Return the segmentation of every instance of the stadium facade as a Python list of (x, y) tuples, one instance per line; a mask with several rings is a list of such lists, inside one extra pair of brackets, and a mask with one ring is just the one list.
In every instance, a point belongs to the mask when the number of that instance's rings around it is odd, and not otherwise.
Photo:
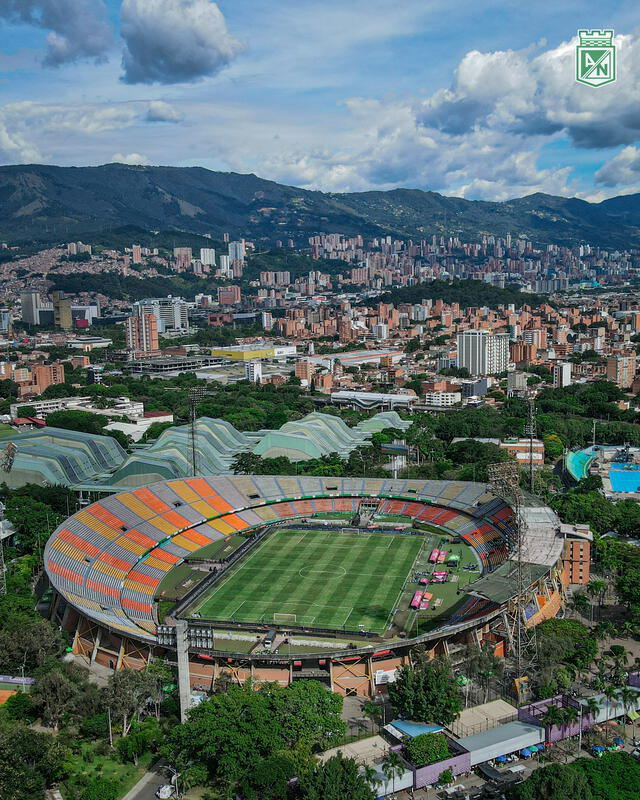
[[(52, 534), (45, 548), (44, 563), (53, 590), (49, 615), (73, 636), (73, 650), (90, 663), (114, 669), (143, 667), (153, 657), (166, 657), (179, 665), (182, 702), (188, 704), (189, 688), (209, 688), (225, 674), (240, 682), (249, 678), (286, 684), (299, 678), (316, 678), (342, 694), (372, 695), (409, 656), (411, 648), (419, 643), (433, 654), (441, 653), (453, 658), (468, 643), (491, 643), (498, 655), (508, 653), (515, 617), (524, 604), (515, 603), (515, 581), (509, 556), (513, 541), (513, 510), (482, 483), (352, 478), (245, 476), (234, 475), (166, 481), (108, 496), (71, 516)], [(238, 651), (232, 639), (218, 638), (216, 625), (173, 609), (163, 624), (159, 624), (157, 591), (166, 576), (214, 542), (239, 533), (258, 535), (286, 522), (339, 513), (358, 513), (364, 509), (399, 516), (450, 535), (474, 549), (481, 568), (481, 578), (468, 586), (451, 616), (434, 629), (417, 637), (354, 637), (350, 644), (325, 642), (309, 652), (279, 653)], [(544, 507), (530, 510), (528, 530), (531, 559), (525, 610), (526, 625), (534, 625), (555, 615), (563, 604), (567, 582), (566, 555), (568, 543), (553, 512)], [(260, 639), (273, 624), (254, 626), (253, 633)]]

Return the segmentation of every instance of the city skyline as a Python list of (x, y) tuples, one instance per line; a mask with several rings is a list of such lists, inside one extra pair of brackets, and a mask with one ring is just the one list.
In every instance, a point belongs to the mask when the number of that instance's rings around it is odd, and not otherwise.
[[(477, 199), (506, 199), (539, 191), (594, 200), (640, 190), (638, 42), (637, 12), (630, 2), (612, 3), (598, 19), (584, 1), (558, 8), (546, 2), (520, 10), (503, 1), (478, 6), (458, 1), (454, 12), (442, 3), (405, 2), (399, 10), (384, 2), (304, 2), (267, 8), (250, 0), (214, 3), (209, 0), (66, 0), (55, 5), (48, 0), (0, 2), (0, 22), (5, 48), (0, 62), (5, 84), (5, 103), (0, 109), (0, 159), (4, 163), (53, 163), (63, 165), (90, 165), (111, 162), (165, 164), (256, 173), (279, 182), (332, 191), (355, 191), (406, 186)], [(618, 80), (599, 89), (575, 83), (574, 55), (578, 28), (614, 28), (618, 53)]]

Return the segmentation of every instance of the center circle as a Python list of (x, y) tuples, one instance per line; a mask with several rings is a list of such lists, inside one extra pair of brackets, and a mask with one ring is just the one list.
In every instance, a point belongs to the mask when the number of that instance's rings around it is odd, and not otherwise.
[(347, 573), (344, 567), (338, 566), (332, 570), (327, 570), (306, 568), (302, 568), (298, 571), (301, 577), (305, 577), (311, 574), (316, 574), (339, 575), (346, 576)]

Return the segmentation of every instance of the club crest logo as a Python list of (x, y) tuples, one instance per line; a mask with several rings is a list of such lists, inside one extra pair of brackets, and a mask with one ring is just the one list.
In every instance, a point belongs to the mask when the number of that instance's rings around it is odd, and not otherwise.
[(576, 80), (581, 83), (596, 87), (616, 81), (616, 59), (615, 46), (613, 42), (614, 30), (578, 30), (579, 42), (576, 49)]

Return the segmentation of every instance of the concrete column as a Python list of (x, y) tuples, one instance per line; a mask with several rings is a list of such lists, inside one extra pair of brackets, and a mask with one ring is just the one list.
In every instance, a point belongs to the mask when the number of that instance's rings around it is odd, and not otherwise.
[(185, 723), (190, 705), (190, 681), (188, 647), (188, 623), (184, 620), (178, 620), (175, 626), (176, 634), (178, 676), (178, 681), (180, 705), (180, 714), (181, 722)]
[(90, 665), (93, 665), (95, 661), (96, 655), (100, 645), (102, 629), (98, 626), (94, 641), (94, 645), (92, 651), (90, 659)]
[(115, 671), (119, 671), (122, 667), (122, 663), (124, 655), (125, 647), (125, 637), (121, 638), (121, 640), (117, 660)]

